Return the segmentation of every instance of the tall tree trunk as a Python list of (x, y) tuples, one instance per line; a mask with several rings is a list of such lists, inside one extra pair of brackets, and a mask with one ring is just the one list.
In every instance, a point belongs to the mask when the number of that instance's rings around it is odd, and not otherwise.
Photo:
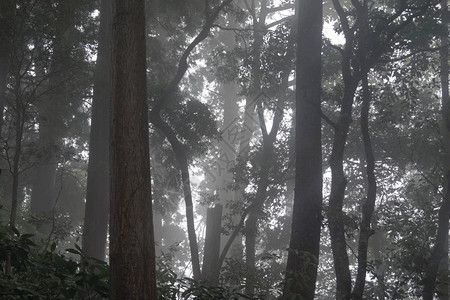
[(12, 42), (14, 21), (15, 5), (15, 1), (12, 0), (8, 1), (2, 1), (0, 4), (0, 139), (3, 125), (3, 112), (5, 105), (5, 95), (7, 79), (9, 60), (11, 49)]
[(32, 194), (31, 199), (30, 210), (45, 217), (45, 221), (38, 229), (41, 233), (48, 234), (51, 232), (51, 220), (55, 208), (56, 192), (55, 183), (60, 151), (59, 146), (62, 142), (65, 130), (65, 126), (62, 113), (66, 107), (64, 105), (69, 97), (69, 88), (67, 81), (72, 75), (70, 71), (72, 56), (71, 50), (73, 45), (70, 35), (74, 29), (74, 14), (72, 5), (68, 2), (65, 2), (56, 8), (57, 17), (55, 21), (54, 29), (55, 33), (52, 42), (52, 53), (50, 71), (42, 70), (42, 66), (37, 66), (37, 72), (43, 79), (45, 73), (49, 78), (47, 83), (48, 93), (39, 100), (36, 105), (38, 110), (39, 132), (39, 142), (41, 149), (41, 156), (38, 164), (35, 169)]
[(283, 294), (283, 299), (313, 299), (314, 295), (318, 264), (320, 233), (322, 221), (322, 165), (321, 132), (321, 58), (322, 36), (322, 1), (310, 0), (298, 0), (297, 12), (298, 18), (297, 47), (296, 78), (296, 166), (294, 203), (291, 235)]
[[(356, 278), (354, 286), (352, 299), (363, 299), (364, 290), (366, 279), (369, 239), (372, 234), (371, 226), (373, 213), (375, 208), (376, 196), (376, 190), (377, 188), (375, 174), (375, 160), (369, 130), (369, 113), (371, 96), (368, 81), (368, 71), (362, 77), (362, 101), (360, 119), (360, 123), (366, 161), (367, 193), (366, 198), (362, 200), (361, 209), (361, 215), (362, 213), (358, 243), (357, 270)], [(366, 66), (367, 41), (368, 29), (368, 12), (367, 1), (359, 7), (360, 26), (359, 39), (359, 57), (362, 70), (369, 70)]]
[[(221, 266), (218, 261), (220, 254), (231, 234), (222, 233), (222, 226), (216, 227), (218, 223), (222, 224), (222, 215), (227, 216), (234, 227), (239, 221), (234, 212), (229, 210), (229, 204), (233, 199), (234, 193), (229, 187), (233, 181), (233, 177), (232, 168), (236, 159), (236, 142), (239, 129), (237, 122), (238, 105), (237, 107), (238, 87), (236, 83), (222, 83), (219, 88), (219, 95), (223, 110), (222, 139), (217, 142), (217, 154), (212, 165), (212, 169), (207, 171), (211, 178), (209, 181), (213, 190), (218, 197), (218, 202), (213, 209), (208, 209), (207, 214), (206, 233), (204, 251), (204, 257), (202, 269), (203, 272), (202, 277), (213, 285), (218, 284)], [(235, 258), (242, 257), (242, 243), (238, 243), (236, 238), (235, 241), (231, 247), (230, 256)], [(231, 32), (224, 32), (226, 40), (230, 40)], [(218, 243), (219, 247), (219, 251), (217, 254), (215, 248)], [(214, 259), (206, 257), (214, 253)], [(225, 46), (231, 46), (225, 43)], [(220, 210), (220, 215), (217, 214)], [(215, 241), (216, 237), (219, 240)]]
[(111, 66), (110, 68), (111, 56), (110, 50), (111, 42), (111, 0), (102, 0), (100, 11), (100, 23), (99, 42), (96, 66), (94, 77), (94, 87), (92, 107), (88, 173), (86, 199), (85, 216), (82, 245), (84, 253), (88, 256), (103, 260), (105, 259), (105, 254), (107, 235), (109, 204), (109, 108), (111, 85)]
[(25, 117), (25, 109), (23, 101), (20, 90), (21, 85), (21, 81), (20, 70), (15, 74), (16, 83), (15, 81), (15, 109), (16, 113), (15, 120), (15, 140), (13, 161), (12, 168), (10, 171), (13, 179), (11, 195), (12, 195), (11, 203), (10, 222), (10, 227), (13, 228), (16, 226), (16, 221), (18, 202), (18, 197), (20, 164), (20, 160), (22, 149), (22, 139), (24, 131)]
[(145, 0), (113, 0), (112, 11), (113, 18), (112, 49), (112, 91), (110, 123), (110, 165), (111, 169), (110, 210), (110, 299), (156, 299), (156, 287), (154, 241), (152, 218), (152, 209), (149, 150), (148, 111), (146, 84), (145, 7)]
[(266, 137), (266, 141), (263, 141), (263, 150), (260, 169), (260, 178), (257, 187), (256, 195), (253, 201), (255, 205), (253, 209), (250, 212), (246, 222), (245, 239), (246, 275), (245, 295), (253, 295), (255, 291), (256, 276), (256, 241), (258, 233), (258, 221), (261, 216), (266, 196), (268, 185), (269, 187), (269, 170), (271, 167), (271, 162), (273, 155), (274, 141), (268, 142)]
[[(448, 53), (449, 49), (448, 26), (449, 19), (448, 4), (448, 0), (441, 0), (441, 7), (442, 19), (446, 29), (442, 31), (441, 42), (441, 72), (442, 110), (441, 133), (443, 142), (444, 152), (443, 166), (444, 174), (444, 186), (442, 203), (438, 213), (438, 225), (435, 242), (424, 278), (423, 300), (433, 300), (436, 292), (442, 292), (439, 296), (448, 299), (448, 238), (450, 211), (450, 108), (449, 85), (449, 72)], [(443, 284), (440, 288), (436, 288), (437, 284), (436, 280), (439, 277), (443, 278)], [(442, 263), (447, 266), (440, 275), (439, 273), (439, 267)]]
[(220, 239), (221, 226), (222, 210), (222, 206), (219, 204), (211, 208), (208, 208), (207, 214), (205, 239), (204, 254), (202, 272), (202, 279), (207, 282), (211, 285), (216, 286), (219, 281), (220, 268), (219, 264), (220, 246), (221, 246)]
[(343, 205), (347, 180), (344, 174), (343, 165), (345, 145), (351, 121), (351, 116), (352, 106), (357, 83), (345, 87), (344, 95), (342, 102), (341, 113), (337, 124), (330, 161), (332, 177), (328, 216), (332, 251), (335, 267), (336, 278), (337, 284), (336, 299), (350, 299), (352, 286), (351, 277), (349, 266), (349, 260), (347, 252), (347, 246), (345, 237), (344, 218)]
[(376, 181), (374, 169), (375, 167), (375, 161), (369, 131), (369, 127), (368, 123), (369, 119), (370, 97), (367, 75), (362, 79), (363, 97), (361, 111), (361, 128), (365, 154), (366, 158), (367, 194), (361, 205), (362, 217), (360, 227), (360, 231), (358, 243), (358, 261), (357, 274), (353, 291), (353, 299), (363, 299), (363, 295), (366, 278), (369, 239), (372, 234), (371, 225), (373, 212), (374, 212), (376, 197)]
[(191, 258), (194, 279), (200, 280), (201, 276), (199, 253), (194, 221), (194, 206), (193, 204), (189, 170), (189, 165), (185, 150), (182, 144), (178, 139), (174, 131), (161, 117), (158, 112), (151, 112), (151, 121), (167, 138), (175, 154), (176, 160), (181, 173), (183, 193), (185, 199), (186, 213), (188, 236)]
[(35, 171), (32, 190), (30, 208), (31, 212), (43, 217), (44, 217), (44, 222), (38, 228), (39, 231), (47, 236), (51, 231), (51, 226), (50, 215), (54, 207), (55, 197), (55, 184), (58, 158), (56, 152), (56, 135), (54, 131), (57, 125), (55, 119), (58, 115), (54, 108), (51, 107), (53, 103), (49, 103), (50, 99), (41, 100), (48, 103), (38, 105), (39, 123), (39, 143), (43, 154), (40, 159), (40, 163), (36, 166)]
[[(223, 208), (223, 215), (228, 215), (231, 213), (228, 208), (229, 207), (228, 203), (234, 200), (234, 191), (230, 187), (233, 181), (233, 175), (232, 168), (236, 161), (236, 155), (237, 153), (236, 146), (239, 128), (239, 124), (237, 124), (238, 108), (237, 101), (239, 90), (236, 83), (227, 83), (220, 86), (219, 96), (223, 102), (223, 109), (222, 140), (218, 142), (219, 152), (219, 159), (221, 171), (217, 172), (215, 188), (218, 194), (220, 202)], [(240, 239), (236, 239), (231, 248), (229, 256), (238, 259), (242, 259), (242, 242), (238, 242)], [(225, 244), (230, 236), (230, 234), (221, 233), (221, 250), (223, 250)], [(235, 226), (239, 221), (237, 215), (231, 215), (230, 218)]]
[[(242, 130), (242, 134), (239, 146), (238, 159), (242, 162), (247, 162), (250, 150), (250, 141), (257, 125), (257, 115), (255, 111), (258, 101), (263, 101), (259, 98), (262, 97), (261, 90), (261, 53), (263, 44), (264, 26), (266, 22), (267, 14), (267, 0), (261, 0), (259, 18), (257, 16), (254, 2), (250, 9), (249, 13), (253, 19), (253, 44), (252, 53), (251, 76), (249, 90), (246, 100)], [(245, 288), (245, 295), (254, 295), (254, 287), (256, 271), (255, 260), (255, 242), (257, 229), (255, 216), (251, 216), (254, 212), (250, 211), (249, 218), (246, 222), (245, 233), (246, 238), (245, 253), (246, 277)], [(234, 202), (241, 203), (245, 202), (244, 195), (246, 186), (238, 183), (238, 188), (235, 192)]]
[(201, 277), (200, 263), (198, 245), (195, 232), (192, 195), (191, 190), (189, 170), (189, 164), (187, 155), (182, 143), (179, 141), (177, 136), (173, 129), (161, 118), (160, 113), (167, 99), (170, 99), (170, 96), (178, 91), (178, 86), (185, 74), (189, 65), (188, 58), (194, 48), (207, 37), (211, 30), (219, 14), (226, 6), (230, 4), (233, 0), (224, 0), (210, 12), (208, 7), (206, 7), (208, 14), (202, 29), (181, 55), (176, 73), (165, 89), (160, 97), (156, 100), (150, 115), (151, 121), (166, 137), (171, 145), (176, 157), (177, 162), (181, 172), (184, 196), (185, 200), (188, 235), (194, 279), (199, 280)]

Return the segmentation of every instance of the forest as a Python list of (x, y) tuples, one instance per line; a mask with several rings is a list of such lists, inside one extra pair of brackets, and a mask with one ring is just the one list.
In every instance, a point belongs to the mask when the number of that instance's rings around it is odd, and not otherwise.
[(318, 299), (356, 300), (361, 299), (449, 299), (450, 131), (448, 0), (0, 0), (0, 299), (259, 299), (263, 300)]

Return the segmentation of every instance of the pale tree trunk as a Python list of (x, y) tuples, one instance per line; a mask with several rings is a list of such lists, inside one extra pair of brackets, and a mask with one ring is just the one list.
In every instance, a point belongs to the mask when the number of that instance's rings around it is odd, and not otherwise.
[(90, 146), (86, 198), (85, 217), (83, 235), (83, 251), (88, 256), (103, 260), (105, 259), (105, 253), (107, 236), (109, 203), (109, 108), (111, 85), (111, 69), (110, 65), (111, 59), (110, 49), (111, 41), (111, 0), (102, 0), (100, 11), (100, 23), (99, 42), (96, 66), (94, 77), (94, 87), (92, 107), (90, 141)]
[[(233, 212), (229, 210), (228, 204), (233, 200), (233, 192), (230, 186), (233, 180), (232, 168), (235, 162), (236, 156), (236, 139), (238, 134), (237, 113), (238, 110), (237, 103), (238, 92), (237, 85), (233, 83), (222, 83), (219, 88), (219, 95), (223, 110), (222, 139), (217, 144), (217, 155), (211, 165), (206, 167), (209, 175), (209, 181), (213, 191), (218, 197), (217, 203), (215, 203), (213, 208), (207, 210), (206, 237), (205, 235), (204, 257), (202, 269), (203, 273), (203, 279), (214, 285), (218, 283), (221, 265), (219, 263), (220, 251), (223, 251), (224, 246), (229, 238), (230, 234), (222, 233), (222, 216), (225, 215), (232, 221), (233, 225), (237, 223), (235, 215), (231, 215)], [(231, 253), (237, 252), (242, 254), (242, 249), (238, 250), (240, 246), (235, 243), (231, 248)], [(219, 253), (215, 249), (216, 245), (219, 245)], [(225, 32), (227, 35), (231, 32)]]
[[(213, 170), (214, 174), (214, 188), (217, 193), (222, 209), (222, 215), (227, 217), (233, 227), (239, 223), (239, 214), (230, 210), (228, 204), (234, 200), (234, 191), (231, 187), (233, 180), (233, 176), (232, 167), (235, 165), (238, 152), (237, 145), (239, 141), (239, 133), (240, 129), (239, 125), (238, 108), (238, 96), (240, 89), (237, 83), (234, 82), (220, 83), (218, 94), (219, 98), (222, 103), (223, 112), (222, 135), (222, 140), (218, 142), (218, 147), (217, 170)], [(218, 38), (222, 43), (225, 50), (229, 51), (233, 50), (236, 46), (235, 34), (230, 31), (220, 31)], [(233, 241), (227, 256), (238, 260), (242, 260), (243, 247), (242, 242), (242, 237), (240, 236)], [(220, 234), (220, 248), (222, 252), (226, 244), (231, 235), (226, 233)], [(227, 22), (227, 27), (236, 28), (238, 24), (235, 18), (230, 18)], [(240, 6), (240, 1), (235, 1), (236, 5)], [(218, 264), (217, 268), (222, 268)]]
[(42, 233), (47, 235), (51, 233), (52, 221), (54, 217), (54, 213), (56, 197), (56, 190), (55, 183), (60, 151), (61, 140), (64, 135), (65, 126), (62, 114), (65, 108), (65, 104), (68, 98), (70, 88), (66, 82), (71, 75), (68, 71), (70, 68), (72, 42), (71, 42), (69, 33), (73, 30), (73, 21), (74, 15), (68, 2), (58, 6), (58, 17), (55, 21), (55, 35), (53, 39), (53, 48), (51, 68), (48, 72), (41, 70), (41, 66), (37, 66), (37, 73), (44, 78), (45, 74), (49, 77), (47, 84), (48, 91), (36, 104), (38, 112), (40, 153), (39, 162), (35, 169), (31, 199), (30, 211), (44, 217), (46, 221), (37, 228)]
[[(238, 86), (234, 83), (221, 84), (219, 95), (223, 103), (223, 123), (222, 128), (223, 132), (222, 136), (223, 140), (219, 142), (219, 161), (221, 170), (217, 176), (215, 188), (218, 194), (220, 202), (223, 208), (223, 215), (229, 215), (230, 211), (227, 205), (229, 203), (234, 199), (234, 192), (230, 187), (233, 181), (233, 174), (231, 170), (235, 163), (237, 154), (236, 145), (238, 135), (239, 125), (237, 122), (238, 110), (237, 104), (238, 90)], [(236, 239), (231, 248), (229, 255), (229, 257), (238, 258), (242, 259), (242, 244)], [(230, 235), (228, 234), (221, 234), (221, 250), (223, 250), (225, 244)], [(229, 216), (234, 225), (237, 225), (236, 214)]]
[(450, 108), (449, 85), (449, 72), (448, 53), (449, 49), (448, 26), (449, 17), (447, 0), (441, 0), (441, 7), (442, 19), (446, 29), (442, 31), (441, 42), (441, 72), (440, 76), (441, 80), (442, 104), (442, 109), (441, 132), (443, 143), (443, 150), (444, 156), (443, 160), (444, 180), (443, 186), (442, 201), (438, 214), (438, 225), (435, 242), (424, 278), (423, 299), (428, 300), (434, 299), (434, 294), (438, 294), (439, 299), (448, 299), (448, 237), (450, 210)]
[(113, 18), (112, 49), (112, 94), (110, 114), (110, 160), (111, 164), (110, 211), (110, 299), (156, 299), (156, 285), (154, 240), (152, 218), (152, 208), (149, 151), (148, 111), (146, 87), (145, 5), (145, 1), (113, 0), (112, 11)]
[(55, 124), (48, 119), (54, 119), (56, 115), (55, 112), (48, 113), (44, 112), (45, 108), (39, 110), (39, 143), (43, 153), (39, 164), (35, 169), (35, 173), (33, 183), (33, 187), (31, 196), (30, 211), (45, 219), (43, 223), (39, 225), (38, 230), (47, 236), (51, 231), (50, 216), (54, 206), (55, 198), (55, 185), (57, 165), (57, 157), (55, 152), (56, 144), (53, 131)]
[(296, 65), (296, 133), (295, 141), (296, 155), (295, 191), (291, 235), (283, 294), (283, 299), (313, 299), (317, 274), (320, 234), (322, 222), (322, 165), (321, 132), (321, 57), (322, 35), (322, 1), (310, 0), (298, 0), (297, 60)]
[(369, 248), (371, 249), (371, 253), (373, 253), (373, 257), (375, 265), (374, 274), (375, 272), (376, 280), (375, 294), (377, 300), (385, 300), (386, 288), (385, 276), (386, 272), (386, 267), (382, 259), (382, 255), (386, 249), (386, 232), (382, 231), (377, 231), (379, 232), (375, 232), (369, 241)]

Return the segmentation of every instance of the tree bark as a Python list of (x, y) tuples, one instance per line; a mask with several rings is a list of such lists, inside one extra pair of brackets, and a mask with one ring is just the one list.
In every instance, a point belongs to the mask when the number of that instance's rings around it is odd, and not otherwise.
[(13, 161), (12, 166), (13, 167), (9, 169), (13, 179), (11, 196), (12, 195), (11, 203), (10, 222), (10, 227), (14, 229), (16, 225), (16, 221), (18, 202), (19, 176), (20, 168), (20, 161), (22, 149), (22, 140), (24, 131), (25, 117), (25, 108), (23, 104), (23, 100), (21, 96), (20, 88), (21, 84), (21, 80), (20, 71), (15, 74), (15, 103), (15, 109), (16, 113), (15, 120), (15, 143)]
[(230, 4), (233, 0), (224, 0), (212, 11), (210, 11), (200, 32), (188, 46), (180, 57), (176, 74), (168, 84), (162, 95), (156, 99), (154, 106), (150, 114), (150, 120), (166, 137), (171, 145), (181, 172), (184, 196), (185, 200), (188, 235), (194, 279), (198, 280), (201, 279), (201, 275), (198, 245), (195, 231), (192, 196), (190, 182), (188, 158), (183, 144), (178, 139), (174, 131), (161, 117), (160, 113), (164, 106), (165, 102), (170, 96), (178, 91), (178, 86), (185, 74), (188, 68), (188, 57), (198, 44), (202, 42), (209, 34), (219, 14), (226, 6)]
[(176, 160), (181, 173), (183, 193), (185, 199), (186, 213), (188, 236), (191, 258), (193, 273), (194, 280), (201, 280), (201, 274), (199, 252), (194, 221), (194, 209), (190, 182), (189, 165), (185, 150), (182, 144), (178, 139), (175, 132), (173, 130), (161, 117), (158, 112), (151, 112), (151, 121), (167, 138), (175, 154)]
[(13, 34), (14, 21), (15, 5), (15, 1), (11, 0), (12, 1), (2, 1), (0, 4), (0, 138), (2, 133), (3, 121), (3, 112), (5, 105), (5, 96), (7, 80), (9, 60), (11, 49)]
[(62, 139), (66, 130), (63, 114), (66, 102), (69, 98), (70, 88), (67, 82), (72, 75), (72, 55), (71, 50), (73, 46), (73, 42), (70, 36), (74, 29), (74, 20), (75, 16), (72, 5), (68, 2), (63, 2), (57, 8), (55, 12), (57, 15), (54, 26), (55, 33), (52, 42), (52, 53), (50, 71), (43, 70), (43, 66), (38, 66), (37, 69), (38, 76), (48, 77), (48, 81), (42, 85), (47, 85), (48, 91), (36, 104), (38, 112), (39, 130), (39, 143), (41, 147), (41, 156), (35, 170), (30, 208), (31, 211), (44, 217), (44, 223), (37, 229), (42, 233), (47, 235), (51, 233), (52, 222), (51, 220), (54, 216), (56, 193), (55, 182), (59, 159), (60, 159)]
[[(448, 234), (450, 213), (450, 108), (449, 85), (449, 74), (448, 53), (449, 49), (448, 26), (449, 19), (448, 4), (448, 0), (441, 0), (441, 8), (442, 22), (446, 29), (442, 31), (441, 40), (441, 48), (440, 52), (441, 72), (440, 77), (441, 81), (442, 103), (441, 136), (442, 134), (444, 159), (443, 158), (444, 181), (443, 186), (444, 186), (442, 203), (438, 213), (438, 225), (434, 247), (433, 247), (430, 260), (425, 274), (423, 292), (423, 300), (433, 300), (436, 292), (440, 292), (439, 296), (448, 299)], [(438, 286), (437, 281), (438, 276), (443, 279), (442, 286)], [(446, 265), (441, 275), (438, 267), (442, 264)]]
[(102, 0), (100, 11), (100, 26), (98, 52), (95, 72), (94, 77), (94, 88), (92, 105), (91, 126), (89, 150), (89, 159), (87, 185), (85, 215), (82, 245), (84, 253), (88, 256), (96, 258), (101, 260), (105, 260), (105, 254), (107, 235), (109, 204), (109, 107), (111, 85), (111, 69), (110, 65), (111, 59), (111, 0)]
[[(402, 5), (394, 12), (385, 25), (374, 29), (369, 38), (364, 31), (368, 29), (368, 2), (352, 1), (357, 13), (357, 19), (351, 27), (348, 14), (342, 6), (339, 0), (332, 0), (340, 22), (346, 42), (343, 48), (338, 47), (342, 57), (342, 73), (344, 89), (338, 121), (334, 125), (335, 132), (330, 162), (332, 177), (328, 216), (331, 242), (336, 278), (336, 299), (352, 299), (352, 283), (345, 234), (344, 219), (345, 215), (343, 209), (347, 180), (344, 173), (343, 166), (345, 145), (350, 125), (352, 121), (352, 109), (355, 93), (360, 81), (365, 77), (371, 68), (388, 48), (395, 36), (417, 17), (425, 13), (431, 2), (418, 8), (410, 10), (407, 5)], [(359, 49), (358, 57), (354, 56), (353, 49)], [(398, 17), (404, 15), (399, 23), (395, 22)], [(358, 30), (360, 39), (356, 39)], [(360, 280), (364, 277), (360, 274)]]
[[(366, 162), (367, 192), (366, 198), (362, 200), (361, 209), (361, 215), (362, 213), (358, 243), (357, 272), (353, 292), (352, 299), (363, 299), (364, 288), (366, 281), (367, 263), (369, 239), (372, 234), (371, 225), (373, 212), (375, 208), (376, 194), (375, 161), (369, 130), (369, 113), (371, 96), (368, 81), (368, 71), (362, 77), (362, 101), (360, 119), (360, 124)], [(359, 41), (359, 57), (362, 70), (369, 70), (366, 66), (366, 60), (365, 56), (367, 52), (368, 18), (368, 8), (366, 3), (358, 7), (359, 11), (360, 24)]]
[(205, 241), (203, 262), (202, 271), (202, 279), (212, 286), (216, 286), (218, 284), (220, 271), (219, 260), (221, 240), (220, 239), (221, 226), (222, 210), (222, 205), (218, 204), (214, 206), (216, 207), (208, 208), (207, 213), (206, 228)]
[(149, 151), (148, 110), (146, 87), (145, 12), (145, 0), (114, 0), (112, 8), (113, 16), (112, 51), (112, 94), (110, 114), (110, 160), (111, 164), (110, 217), (110, 299), (156, 299), (155, 256), (152, 217), (152, 210)]
[(321, 58), (322, 36), (322, 1), (310, 0), (298, 0), (298, 16), (296, 79), (296, 166), (294, 203), (291, 235), (283, 294), (283, 299), (314, 299), (319, 253), (319, 245), (322, 220), (322, 165), (321, 132)]
[(376, 192), (377, 187), (374, 169), (375, 169), (375, 160), (370, 137), (368, 124), (369, 120), (370, 96), (367, 75), (362, 80), (362, 89), (363, 96), (360, 121), (366, 159), (367, 192), (367, 196), (362, 202), (362, 218), (360, 226), (360, 231), (358, 243), (358, 255), (357, 259), (358, 263), (357, 270), (357, 274), (353, 290), (353, 299), (363, 299), (364, 288), (366, 280), (367, 263), (369, 239), (372, 234), (371, 226), (372, 216), (375, 208)]

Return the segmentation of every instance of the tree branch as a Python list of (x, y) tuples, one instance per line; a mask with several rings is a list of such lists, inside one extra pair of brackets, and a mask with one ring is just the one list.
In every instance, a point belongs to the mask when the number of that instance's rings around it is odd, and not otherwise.
[(229, 5), (233, 0), (225, 0), (213, 11), (212, 11), (210, 16), (205, 22), (202, 29), (196, 37), (188, 46), (183, 53), (179, 60), (178, 67), (176, 74), (167, 87), (163, 93), (162, 97), (159, 97), (156, 101), (153, 111), (159, 113), (163, 106), (164, 100), (167, 99), (170, 94), (175, 93), (177, 89), (180, 82), (184, 76), (188, 68), (188, 58), (197, 45), (203, 41), (207, 37), (210, 32), (214, 22), (218, 16), (225, 6)]

